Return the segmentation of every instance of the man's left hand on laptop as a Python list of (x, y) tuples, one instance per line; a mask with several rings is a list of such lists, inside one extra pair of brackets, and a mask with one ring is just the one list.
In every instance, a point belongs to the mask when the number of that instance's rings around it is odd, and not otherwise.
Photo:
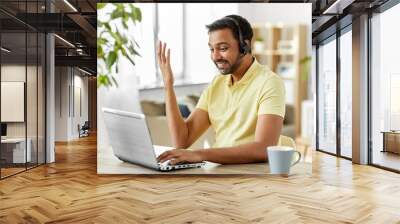
[(157, 157), (158, 162), (162, 163), (168, 160), (170, 160), (170, 165), (175, 165), (181, 163), (193, 163), (200, 162), (204, 161), (199, 151), (194, 151), (183, 149), (173, 149), (175, 150), (170, 150), (163, 153)]

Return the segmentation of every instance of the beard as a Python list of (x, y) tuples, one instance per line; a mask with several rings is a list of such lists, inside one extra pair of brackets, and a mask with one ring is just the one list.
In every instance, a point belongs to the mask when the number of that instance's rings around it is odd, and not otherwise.
[(239, 54), (238, 56), (233, 64), (232, 64), (228, 61), (224, 59), (220, 59), (215, 61), (214, 62), (217, 68), (221, 73), (222, 75), (226, 75), (231, 74), (235, 71), (236, 71), (239, 66), (241, 62), (241, 58), (242, 58)]

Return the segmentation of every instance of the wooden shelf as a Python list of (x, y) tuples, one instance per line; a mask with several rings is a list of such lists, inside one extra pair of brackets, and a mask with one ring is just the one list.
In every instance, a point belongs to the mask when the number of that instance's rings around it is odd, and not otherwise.
[[(295, 137), (301, 136), (301, 102), (307, 99), (307, 80), (301, 79), (301, 72), (304, 65), (300, 64), (300, 61), (307, 56), (307, 27), (304, 25), (274, 25), (269, 23), (261, 24), (257, 24), (252, 24), (254, 36), (254, 40), (258, 40), (256, 47), (253, 41), (252, 50), (253, 54), (261, 64), (266, 64), (273, 71), (279, 75), (281, 72), (283, 81), (292, 81), (291, 86), (294, 96), (291, 96), (287, 104), (294, 104)], [(282, 74), (285, 72), (289, 72), (293, 74), (293, 78)]]
[(269, 50), (268, 51), (262, 52), (257, 52), (253, 53), (256, 55), (263, 56), (282, 56), (280, 55), (289, 56), (294, 56), (296, 53), (292, 51), (286, 51), (288, 50), (283, 51)]

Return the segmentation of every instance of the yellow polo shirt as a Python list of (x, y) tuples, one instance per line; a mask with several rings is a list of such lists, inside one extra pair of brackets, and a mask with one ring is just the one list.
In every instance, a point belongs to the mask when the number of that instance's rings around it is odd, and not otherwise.
[(216, 76), (208, 87), (203, 92), (196, 107), (208, 112), (209, 119), (216, 135), (216, 141), (213, 147), (229, 147), (251, 142), (255, 140), (255, 132), (258, 115), (265, 114), (272, 114), (284, 117), (285, 113), (285, 91), (283, 82), (281, 78), (267, 67), (260, 64), (254, 58), (254, 61), (245, 74), (240, 80), (232, 85), (231, 75), (221, 75)]

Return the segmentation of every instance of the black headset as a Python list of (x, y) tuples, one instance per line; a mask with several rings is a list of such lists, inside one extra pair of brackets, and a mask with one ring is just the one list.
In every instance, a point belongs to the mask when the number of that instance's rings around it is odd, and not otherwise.
[(246, 54), (252, 51), (249, 45), (244, 41), (240, 26), (236, 19), (235, 19), (231, 17), (227, 16), (223, 18), (225, 18), (233, 22), (236, 26), (238, 30), (239, 42), (239, 49), (241, 53), (242, 54)]

